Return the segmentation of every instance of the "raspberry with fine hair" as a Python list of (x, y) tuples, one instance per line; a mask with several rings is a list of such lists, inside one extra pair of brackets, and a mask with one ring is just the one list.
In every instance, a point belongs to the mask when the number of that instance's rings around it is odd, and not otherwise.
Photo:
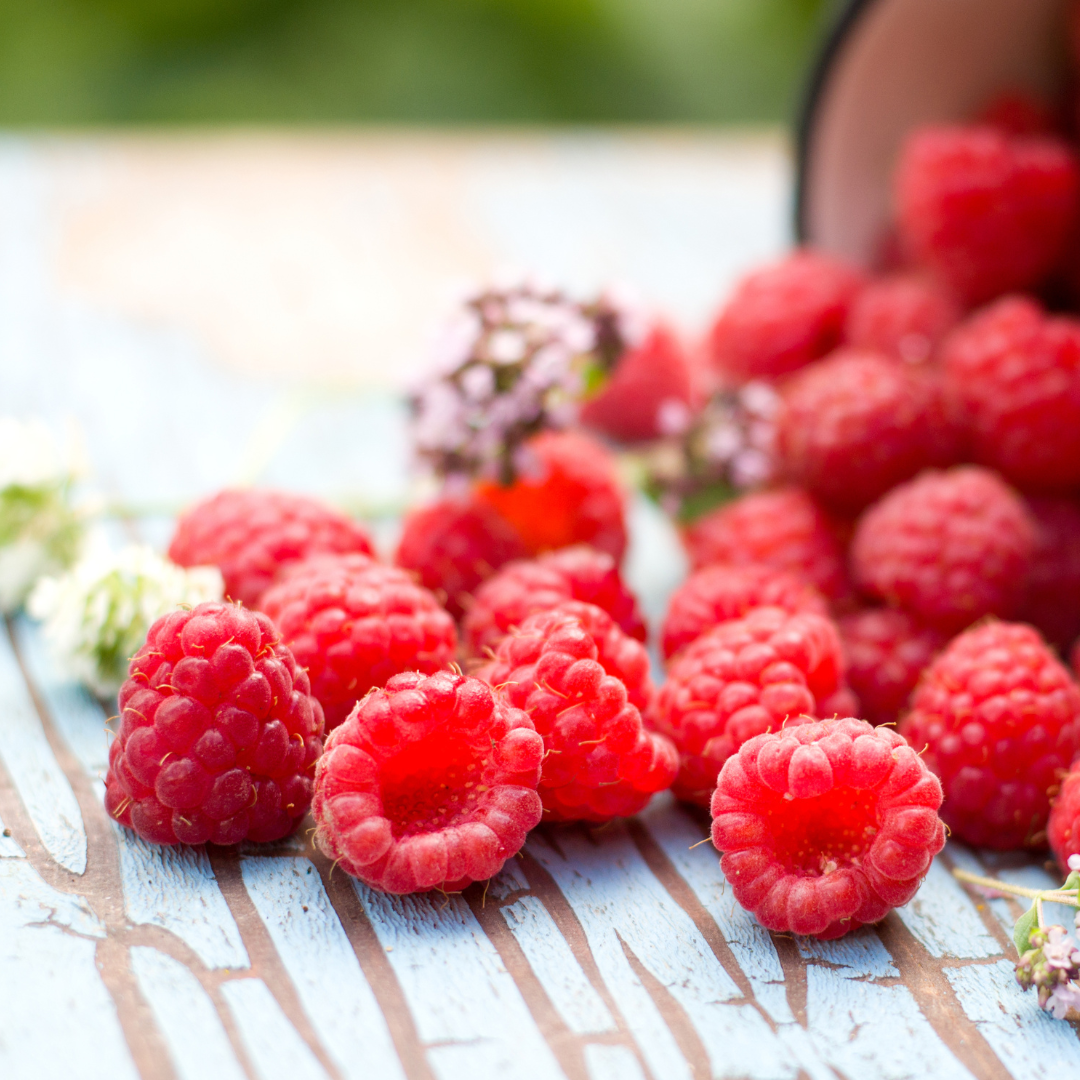
[(149, 842), (164, 844), (234, 844), (243, 840), (272, 841), (294, 832), (312, 800), (314, 766), (322, 751), (323, 717), (321, 706), (310, 693), (309, 680), (267, 616), (227, 603), (203, 603), (190, 610), (174, 610), (151, 625), (146, 642), (130, 661), (129, 677), (119, 691), (120, 728), (110, 748), (105, 801), (108, 814)]
[(832, 939), (864, 925), (879, 922), (891, 909), (907, 903), (917, 891), (933, 859), (945, 844), (945, 828), (937, 813), (942, 801), (942, 787), (913, 749), (893, 730), (850, 717), (795, 725), (749, 740), (724, 764), (711, 802), (713, 843), (722, 854), (721, 867), (737, 901), (768, 930)]
[(648, 714), (650, 726), (674, 740), (680, 755), (679, 773), (672, 787), (677, 798), (707, 806), (721, 766), (746, 740), (770, 730), (778, 730), (789, 718), (815, 714), (818, 700), (830, 698), (843, 684), (843, 660), (839, 638), (832, 621), (813, 613), (792, 614), (779, 608), (756, 608), (741, 619), (721, 623), (689, 645), (675, 658)]
[(458, 641), (453, 621), (431, 592), (416, 583), (405, 570), (377, 563), (364, 555), (315, 556), (291, 569), (262, 599), (263, 610), (273, 619), (301, 665), (310, 673), (312, 691), (324, 708), (328, 730), (338, 726), (370, 688), (384, 685), (391, 676), (408, 670), (430, 675), (453, 662)]
[(1074, 765), (1065, 778), (1050, 810), (1047, 832), (1049, 846), (1063, 871), (1067, 873), (1067, 862), (1070, 856), (1080, 854), (1080, 761)]
[(536, 790), (544, 746), (527, 714), (511, 706), (480, 680), (446, 670), (426, 677), (417, 672), (400, 673), (359, 701), (347, 720), (330, 735), (316, 771), (313, 811), (317, 846), (351, 875), (377, 889), (397, 895), (438, 889), (448, 893), (493, 876), (523, 845), (527, 832), (540, 821), (542, 809)]
[(1018, 612), (1018, 620), (1033, 624), (1063, 657), (1080, 635), (1080, 502), (1070, 497), (1030, 496), (1024, 500), (1035, 526), (1035, 548), (1031, 562), (1023, 601)]
[(930, 280), (914, 274), (894, 274), (873, 280), (858, 294), (849, 312), (845, 330), (845, 342), (852, 347), (878, 352), (908, 364), (923, 364), (932, 358), (945, 335), (961, 319), (961, 309), (951, 294)]
[(1031, 626), (993, 621), (959, 635), (925, 672), (900, 730), (917, 750), (926, 747), (924, 760), (941, 779), (945, 794), (943, 817), (956, 837), (973, 844), (1005, 849), (1044, 845), (1049, 802), (1048, 795), (1080, 750), (1080, 688)]
[(683, 538), (694, 569), (714, 563), (746, 564), (757, 563), (788, 572), (815, 587), (830, 601), (843, 599), (849, 591), (842, 549), (831, 521), (809, 493), (800, 488), (789, 488), (747, 494), (707, 514), (686, 529)]
[(527, 711), (545, 741), (545, 758), (539, 790), (548, 820), (602, 822), (639, 812), (654, 794), (669, 787), (677, 769), (677, 755), (671, 741), (644, 728), (639, 707), (645, 708), (651, 695), (647, 655), (642, 644), (622, 633), (606, 613), (593, 605), (572, 601), (533, 615), (500, 642), (494, 659), (479, 674), (503, 692), (511, 703)]
[(479, 656), (494, 648), (504, 636), (531, 614), (547, 610), (567, 600), (576, 600), (596, 605), (609, 614), (624, 632), (642, 642), (646, 637), (646, 629), (634, 596), (623, 582), (616, 562), (609, 554), (585, 545), (576, 545), (529, 560), (516, 561), (506, 566), (478, 589), (463, 623), (463, 634), (469, 655)]
[(767, 566), (714, 564), (693, 573), (672, 595), (662, 630), (662, 653), (668, 659), (719, 623), (741, 618), (757, 607), (778, 607), (792, 614), (804, 611), (826, 616), (827, 606), (818, 591), (793, 575)]
[(851, 564), (856, 583), (866, 594), (907, 610), (923, 622), (952, 633), (989, 614), (1010, 617), (1021, 601), (1035, 543), (1034, 524), (1021, 498), (992, 471), (965, 465), (941, 472), (930, 471), (892, 490), (863, 514), (858, 523), (851, 549)]

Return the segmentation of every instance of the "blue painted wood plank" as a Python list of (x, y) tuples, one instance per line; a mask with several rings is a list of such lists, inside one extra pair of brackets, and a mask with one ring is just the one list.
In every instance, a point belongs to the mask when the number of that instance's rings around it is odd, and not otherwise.
[(626, 1046), (615, 1044), (594, 1044), (586, 1044), (583, 1052), (586, 1069), (590, 1080), (645, 1080), (645, 1074), (633, 1051)]

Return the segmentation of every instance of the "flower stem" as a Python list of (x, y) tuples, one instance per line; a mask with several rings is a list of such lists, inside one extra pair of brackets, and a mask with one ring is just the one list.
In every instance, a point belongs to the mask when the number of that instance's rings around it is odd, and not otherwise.
[(1060, 889), (1042, 890), (1028, 888), (977, 875), (955, 868), (952, 873), (960, 881), (1003, 893), (1045, 902), (1052, 902), (1080, 908), (1080, 898), (1077, 890), (1064, 890)]

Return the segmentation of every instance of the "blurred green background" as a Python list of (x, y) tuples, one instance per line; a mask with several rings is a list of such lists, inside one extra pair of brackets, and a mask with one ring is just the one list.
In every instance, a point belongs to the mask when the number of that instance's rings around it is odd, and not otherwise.
[(515, 123), (776, 121), (791, 117), (808, 64), (834, 0), (0, 0), (0, 126), (183, 122), (324, 122)]

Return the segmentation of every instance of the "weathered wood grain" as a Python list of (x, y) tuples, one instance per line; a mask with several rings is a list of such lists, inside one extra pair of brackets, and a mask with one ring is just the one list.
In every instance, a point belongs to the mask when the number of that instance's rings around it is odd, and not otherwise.
[(5, 826), (3, 820), (0, 818), (0, 858), (25, 858), (25, 853), (18, 843), (11, 834), (11, 830)]
[(645, 1080), (645, 1074), (633, 1051), (623, 1045), (599, 1044), (586, 1044), (583, 1052), (586, 1067), (590, 1080)]

